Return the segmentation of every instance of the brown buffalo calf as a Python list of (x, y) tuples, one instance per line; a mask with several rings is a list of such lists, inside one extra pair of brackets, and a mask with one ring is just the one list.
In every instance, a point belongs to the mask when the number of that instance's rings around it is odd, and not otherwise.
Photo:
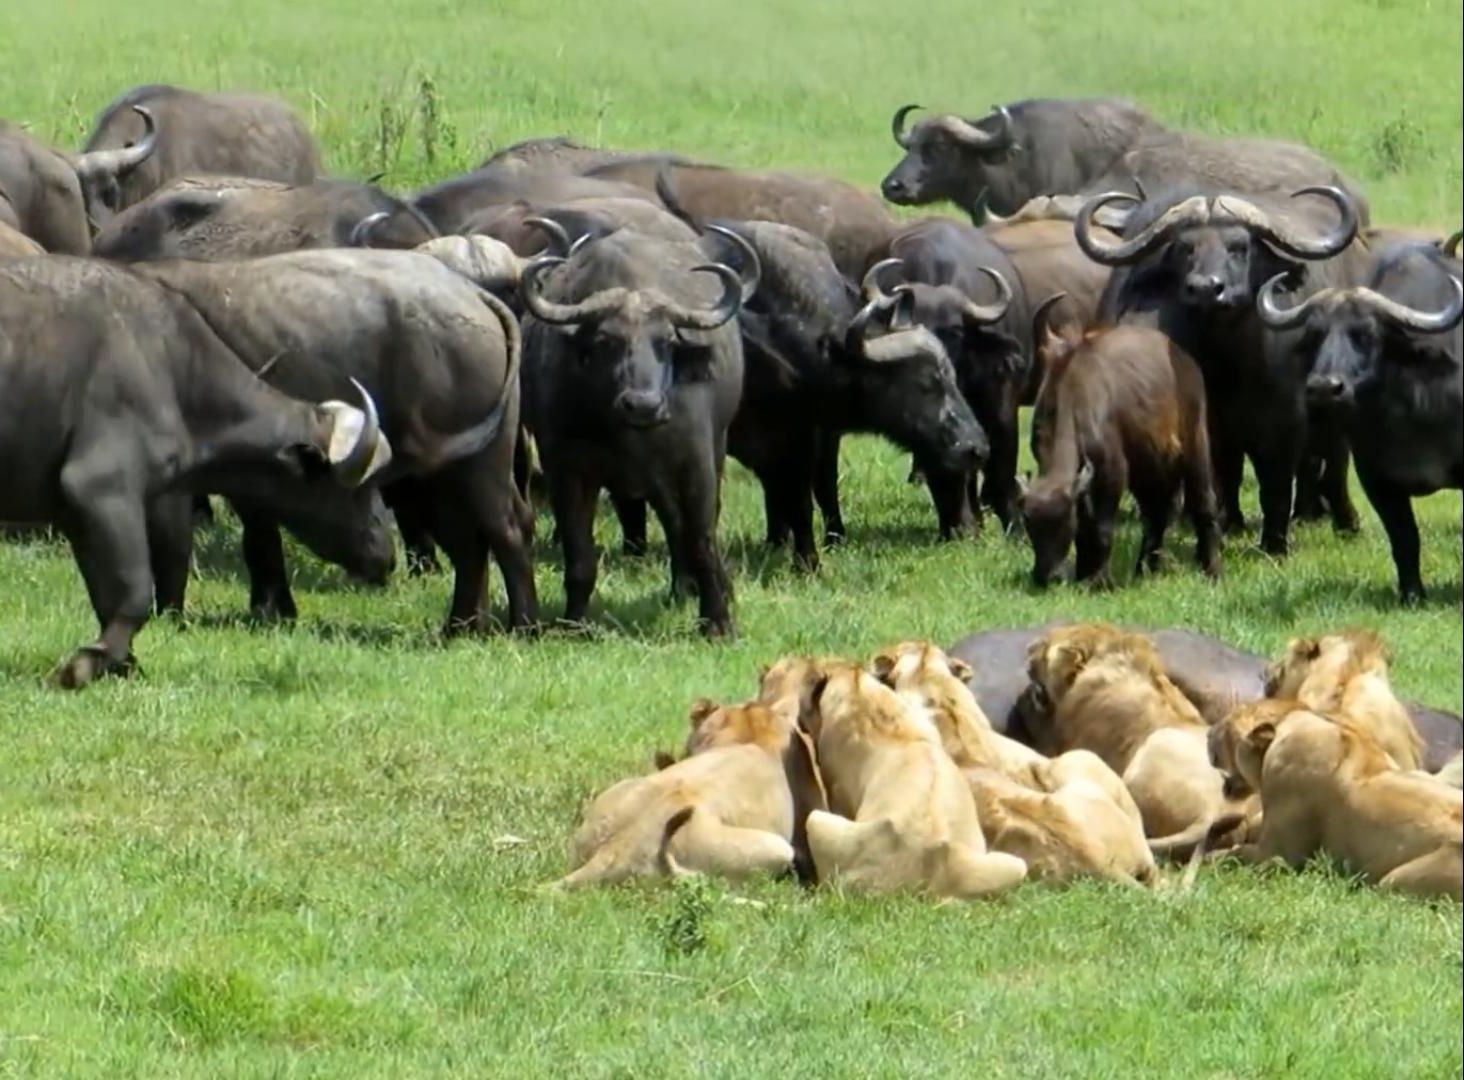
[(1198, 538), (1197, 558), (1206, 575), (1219, 576), (1221, 562), (1216, 499), (1212, 481), (1203, 380), (1195, 362), (1160, 332), (1139, 326), (1104, 327), (1081, 332), (1065, 327), (1057, 332), (1043, 326), (1044, 311), (1059, 297), (1045, 301), (1034, 317), (1034, 338), (1038, 343), (1044, 374), (1034, 413), (1031, 444), (1041, 473), (1022, 493), (1021, 510), (1035, 553), (1033, 581), (1044, 586), (1061, 573), (1076, 538), (1076, 579), (1105, 581), (1117, 511), (1125, 488), (1133, 492), (1144, 524), (1137, 573), (1155, 568), (1180, 487)]

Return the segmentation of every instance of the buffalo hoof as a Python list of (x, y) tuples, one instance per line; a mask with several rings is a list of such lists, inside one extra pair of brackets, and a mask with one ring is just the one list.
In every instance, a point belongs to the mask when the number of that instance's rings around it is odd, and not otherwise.
[(135, 658), (130, 654), (120, 661), (108, 655), (104, 648), (97, 646), (85, 646), (64, 663), (58, 667), (51, 677), (52, 683), (59, 688), (71, 690), (81, 689), (99, 678), (113, 675), (125, 677), (131, 674), (135, 667)]
[(1400, 588), (1400, 602), (1404, 607), (1415, 608), (1424, 604), (1427, 597), (1426, 591), (1422, 583), (1405, 586)]
[(698, 620), (697, 627), (702, 636), (708, 640), (730, 642), (735, 640), (736, 634), (730, 615), (716, 618), (706, 618)]
[(1263, 536), (1260, 545), (1262, 552), (1276, 559), (1285, 559), (1289, 553), (1289, 545), (1287, 537)]
[(1353, 514), (1334, 516), (1332, 523), (1334, 534), (1341, 537), (1354, 537), (1360, 534), (1361, 530), (1360, 519), (1354, 511)]
[(440, 573), (440, 566), (434, 551), (423, 552), (408, 550), (406, 554), (406, 569), (409, 577), (420, 577)]
[(622, 556), (628, 559), (635, 559), (644, 558), (648, 553), (648, 542), (643, 538), (634, 538), (626, 537), (622, 544)]
[(274, 596), (251, 601), (249, 612), (251, 620), (262, 625), (269, 625), (294, 621), (298, 614), (293, 598), (287, 595), (282, 597)]
[(846, 541), (847, 537), (845, 529), (841, 525), (836, 528), (831, 528), (826, 531), (824, 538), (824, 544), (826, 548), (836, 548), (842, 546)]
[(795, 553), (793, 560), (793, 566), (798, 572), (808, 574), (816, 573), (819, 569), (820, 563), (818, 553), (814, 552)]

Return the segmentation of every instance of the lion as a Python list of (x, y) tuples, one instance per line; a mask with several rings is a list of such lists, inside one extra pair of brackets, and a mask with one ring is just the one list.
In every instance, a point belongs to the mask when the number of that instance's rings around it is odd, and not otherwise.
[(1320, 850), (1342, 861), (1349, 869), (1385, 889), (1420, 895), (1464, 899), (1464, 793), (1427, 774), (1400, 770), (1366, 725), (1346, 716), (1322, 716), (1296, 701), (1268, 700), (1234, 709), (1215, 735), (1216, 758), (1241, 774), (1260, 794), (1264, 811), (1256, 841), (1232, 849), (1231, 854), (1251, 863), (1279, 859), (1297, 869)]
[(1151, 642), (1146, 637), (1101, 622), (1054, 628), (1033, 642), (1028, 651), (1029, 677), (1027, 724), (1038, 750), (1051, 755), (1082, 749), (1092, 752), (1121, 777), (1140, 812), (1152, 851), (1178, 857), (1222, 836), (1222, 825), (1235, 826), (1244, 822), (1254, 797), (1235, 799), (1226, 794), (1223, 775), (1209, 762), (1208, 728), (1193, 705), (1169, 679)]
[(1026, 863), (1012, 855), (987, 852), (973, 798), (965, 779), (942, 747), (940, 736), (928, 715), (855, 664), (831, 665), (815, 688), (810, 723), (832, 810), (811, 812), (807, 824), (809, 849), (821, 881), (837, 880), (857, 889), (873, 892), (916, 890), (940, 897), (971, 898), (995, 895), (1013, 888), (1026, 877)]
[(803, 822), (809, 810), (827, 805), (810, 738), (798, 726), (796, 708), (792, 703), (771, 706), (755, 702), (724, 706), (702, 698), (691, 706), (686, 756), (649, 775), (620, 781), (594, 800), (573, 840), (575, 870), (556, 884), (562, 888), (614, 883), (635, 877), (705, 873), (737, 880), (759, 873), (777, 874), (800, 867), (799, 851), (804, 847)]
[(961, 768), (983, 766), (996, 769), (1018, 783), (1041, 791), (1033, 770), (1049, 760), (1030, 747), (995, 731), (967, 683), (974, 673), (968, 664), (928, 642), (903, 642), (878, 653), (870, 665), (877, 678), (898, 692), (914, 695), (933, 714), (947, 752)]
[(1343, 715), (1371, 732), (1379, 744), (1402, 770), (1420, 769), (1424, 745), (1405, 707), (1393, 693), (1389, 679), (1389, 654), (1382, 640), (1370, 630), (1353, 629), (1317, 638), (1303, 637), (1290, 640), (1283, 656), (1266, 669), (1266, 697), (1298, 701), (1318, 715)]

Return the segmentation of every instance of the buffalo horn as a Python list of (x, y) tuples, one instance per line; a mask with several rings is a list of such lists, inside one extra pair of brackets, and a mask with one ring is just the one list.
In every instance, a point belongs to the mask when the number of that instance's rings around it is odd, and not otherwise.
[(736, 271), (721, 262), (695, 265), (690, 272), (714, 273), (723, 283), (723, 294), (718, 303), (709, 309), (691, 309), (679, 304), (668, 305), (668, 314), (673, 324), (682, 329), (711, 330), (723, 325), (736, 315), (742, 306), (744, 283)]
[(1204, 196), (1192, 196), (1170, 207), (1134, 237), (1111, 244), (1101, 242), (1093, 233), (1093, 218), (1107, 204), (1122, 201), (1139, 204), (1139, 199), (1131, 194), (1115, 191), (1101, 194), (1089, 199), (1078, 212), (1073, 226), (1076, 243), (1090, 259), (1103, 265), (1115, 266), (1132, 264), (1140, 259), (1165, 239), (1171, 231), (1189, 224), (1202, 223), (1208, 219), (1207, 203)]
[(910, 112), (923, 108), (918, 104), (906, 104), (897, 109), (893, 116), (891, 128), (894, 139), (902, 149), (909, 149), (909, 139), (904, 129), (907, 117)]
[(557, 303), (542, 296), (539, 280), (544, 272), (565, 262), (564, 258), (556, 256), (540, 256), (525, 265), (520, 278), (520, 294), (528, 311), (543, 322), (556, 325), (565, 325), (594, 320), (623, 305), (627, 297), (627, 290), (618, 287), (599, 291), (582, 301), (572, 304)]
[[(337, 459), (335, 453), (331, 454), (333, 468), (339, 481), (347, 487), (357, 487), (391, 460), (389, 446), (381, 435), (379, 416), (374, 400), (361, 383), (353, 377), (351, 382), (361, 400), (361, 411), (364, 418), (361, 428), (349, 450)], [(338, 421), (344, 410), (334, 410)], [(326, 407), (342, 404), (337, 402), (327, 402)]]
[(985, 266), (979, 266), (978, 270), (992, 280), (998, 291), (998, 299), (994, 304), (982, 305), (968, 299), (964, 305), (963, 312), (965, 318), (976, 325), (989, 325), (997, 322), (1003, 318), (1009, 309), (1013, 298), (1013, 293), (1010, 285), (999, 271)]
[(353, 229), (348, 240), (348, 245), (352, 247), (371, 247), (370, 235), (375, 226), (392, 215), (387, 211), (377, 211), (360, 220)]
[(121, 148), (92, 151), (81, 155), (77, 158), (75, 168), (78, 174), (83, 176), (112, 175), (119, 177), (124, 176), (147, 160), (155, 152), (157, 141), (157, 126), (151, 111), (142, 106), (135, 105), (131, 108), (142, 118), (145, 130), (143, 136), (133, 145)]
[(742, 278), (741, 304), (747, 304), (756, 293), (762, 277), (762, 263), (757, 251), (751, 243), (733, 229), (717, 224), (708, 224), (705, 229), (728, 240), (741, 252), (746, 276)]

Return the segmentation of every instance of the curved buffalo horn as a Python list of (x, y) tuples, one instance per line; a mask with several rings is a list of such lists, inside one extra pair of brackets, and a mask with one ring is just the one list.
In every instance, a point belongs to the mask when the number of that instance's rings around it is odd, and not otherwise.
[(150, 110), (142, 106), (135, 105), (131, 108), (142, 118), (145, 130), (143, 136), (133, 145), (121, 148), (92, 151), (79, 155), (75, 163), (75, 171), (81, 176), (112, 175), (119, 177), (124, 176), (152, 156), (156, 148), (158, 134), (156, 122)]
[(948, 131), (961, 142), (974, 149), (986, 151), (1005, 149), (1013, 145), (1013, 120), (1006, 106), (996, 105), (990, 115), (997, 117), (998, 127), (995, 132), (987, 132), (976, 124), (954, 117), (947, 118), (946, 126)]
[(1425, 312), (1400, 303), (1368, 289), (1357, 290), (1361, 298), (1386, 318), (1405, 328), (1422, 333), (1441, 333), (1454, 329), (1464, 318), (1464, 284), (1450, 273), (1447, 277), (1453, 295), (1449, 304), (1439, 312)]
[(357, 487), (389, 460), (388, 444), (384, 444), (381, 434), (379, 416), (375, 402), (361, 383), (352, 377), (351, 382), (361, 400), (364, 421), (354, 442), (348, 451), (337, 459), (332, 453), (332, 464), (338, 479), (344, 486)]
[(1248, 200), (1228, 195), (1215, 199), (1214, 210), (1223, 212), (1249, 228), (1274, 247), (1299, 259), (1316, 260), (1331, 258), (1346, 248), (1355, 239), (1359, 225), (1358, 213), (1354, 202), (1345, 192), (1334, 186), (1306, 186), (1292, 193), (1292, 199), (1311, 194), (1323, 196), (1336, 205), (1340, 216), (1339, 224), (1334, 230), (1315, 239), (1304, 238), (1272, 221), (1269, 215)]
[(1069, 295), (1064, 291), (1059, 291), (1045, 298), (1034, 311), (1032, 317), (1032, 333), (1034, 344), (1041, 342), (1043, 335), (1043, 331), (1046, 327), (1045, 319), (1049, 311)]
[(1439, 245), (1441, 251), (1446, 255), (1457, 260), (1460, 256), (1460, 249), (1461, 241), (1464, 241), (1464, 230), (1460, 230), (1455, 232)]
[(1290, 329), (1300, 325), (1305, 321), (1311, 309), (1337, 293), (1334, 289), (1321, 290), (1291, 308), (1281, 308), (1276, 301), (1276, 293), (1290, 273), (1284, 272), (1272, 277), (1263, 285), (1256, 298), (1257, 311), (1262, 323), (1275, 330)]
[(541, 295), (539, 279), (544, 272), (565, 262), (565, 258), (550, 255), (534, 259), (523, 269), (520, 279), (520, 294), (528, 311), (543, 322), (558, 325), (564, 325), (594, 320), (623, 305), (627, 297), (626, 289), (617, 287), (599, 291), (579, 303), (565, 304), (548, 300)]
[(733, 229), (721, 225), (708, 223), (706, 230), (726, 239), (739, 249), (742, 255), (747, 275), (742, 278), (741, 304), (745, 304), (750, 301), (758, 289), (762, 275), (762, 265), (760, 257), (753, 245)]
[(998, 299), (994, 304), (982, 305), (968, 299), (963, 306), (963, 314), (966, 319), (977, 325), (990, 325), (1002, 319), (1010, 308), (1013, 296), (1013, 291), (1003, 275), (995, 269), (981, 265), (978, 270), (992, 280), (998, 291)]
[(1122, 201), (1138, 204), (1141, 200), (1135, 195), (1115, 191), (1098, 195), (1088, 200), (1079, 210), (1074, 222), (1074, 233), (1077, 244), (1090, 259), (1103, 265), (1114, 266), (1126, 265), (1136, 262), (1165, 239), (1171, 231), (1188, 224), (1203, 223), (1208, 218), (1206, 198), (1202, 196), (1192, 196), (1169, 208), (1134, 237), (1111, 245), (1099, 241), (1092, 233), (1094, 215), (1107, 204)]
[(923, 326), (913, 326), (896, 330), (875, 340), (864, 343), (862, 353), (865, 359), (873, 363), (890, 363), (914, 359), (922, 355), (938, 360), (946, 355), (939, 341), (929, 329)]
[(879, 281), (880, 276), (885, 270), (903, 266), (903, 259), (891, 257), (879, 261), (869, 268), (862, 279), (860, 289), (862, 298), (867, 301), (889, 300)]
[(553, 254), (567, 256), (571, 248), (571, 241), (565, 228), (557, 221), (539, 216), (529, 216), (522, 219), (525, 225), (534, 227), (546, 234), (550, 241), (549, 246)]
[(418, 206), (411, 202), (405, 202), (403, 206), (405, 210), (423, 229), (429, 239), (437, 239), (442, 235), (433, 221)]
[(726, 323), (737, 314), (743, 303), (743, 281), (739, 274), (729, 266), (721, 263), (706, 263), (692, 267), (691, 272), (713, 273), (721, 279), (723, 286), (723, 296), (715, 306), (709, 309), (691, 309), (679, 304), (668, 305), (668, 316), (674, 325), (683, 329), (712, 330)]
[(904, 129), (908, 113), (924, 108), (918, 104), (906, 104), (897, 109), (892, 117), (891, 129), (895, 142), (903, 149), (909, 149), (909, 139)]
[(354, 247), (370, 247), (370, 235), (375, 226), (392, 215), (387, 211), (377, 211), (360, 220), (353, 229), (348, 240), (348, 245)]

